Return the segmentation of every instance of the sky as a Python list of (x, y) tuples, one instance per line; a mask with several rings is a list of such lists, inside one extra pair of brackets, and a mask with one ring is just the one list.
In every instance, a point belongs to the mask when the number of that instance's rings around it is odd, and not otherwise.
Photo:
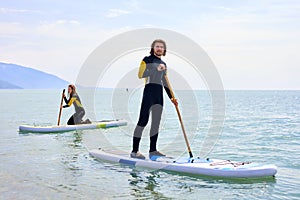
[[(90, 54), (101, 44), (112, 37), (130, 30), (152, 27), (171, 30), (187, 36), (201, 46), (212, 60), (218, 71), (225, 89), (259, 89), (263, 90), (273, 89), (288, 90), (300, 89), (300, 0), (215, 0), (209, 1), (201, 0), (169, 1), (123, 0), (109, 1), (99, 0), (71, 1), (45, 0), (41, 1), (35, 0), (9, 0), (0, 0), (0, 62), (19, 64), (53, 74), (70, 82), (75, 82), (82, 65)], [(143, 51), (137, 56), (129, 56), (133, 63), (137, 68), (143, 55), (147, 55), (148, 51)], [(167, 55), (166, 59), (172, 63), (172, 57)]]

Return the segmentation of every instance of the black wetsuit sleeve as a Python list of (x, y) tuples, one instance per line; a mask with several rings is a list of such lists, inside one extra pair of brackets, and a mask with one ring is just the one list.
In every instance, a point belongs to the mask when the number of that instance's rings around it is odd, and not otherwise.
[(69, 100), (65, 97), (64, 96), (64, 99), (65, 103), (67, 104), (62, 107), (65, 108), (70, 106), (68, 105), (70, 101), (71, 97), (70, 96)]
[(68, 100), (64, 95), (64, 100), (66, 104), (68, 104), (70, 99)]
[[(166, 81), (165, 76), (163, 76), (162, 81), (164, 88), (167, 94), (170, 99), (172, 98), (172, 95), (170, 90)], [(166, 72), (163, 73), (166, 74)]]
[(169, 88), (165, 86), (164, 87), (164, 88), (169, 98), (172, 99), (172, 96)]

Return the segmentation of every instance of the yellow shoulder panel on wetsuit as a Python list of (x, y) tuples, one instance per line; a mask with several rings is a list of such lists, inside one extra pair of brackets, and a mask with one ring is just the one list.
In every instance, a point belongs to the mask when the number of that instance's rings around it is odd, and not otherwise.
[(76, 99), (75, 97), (72, 97), (69, 101), (67, 105), (70, 106), (71, 106)]
[(75, 102), (75, 104), (79, 107), (84, 107), (82, 105), (76, 97), (72, 97), (67, 105), (70, 106)]
[(143, 78), (143, 75), (146, 69), (146, 62), (143, 60), (140, 65), (139, 69), (138, 76), (140, 79)]

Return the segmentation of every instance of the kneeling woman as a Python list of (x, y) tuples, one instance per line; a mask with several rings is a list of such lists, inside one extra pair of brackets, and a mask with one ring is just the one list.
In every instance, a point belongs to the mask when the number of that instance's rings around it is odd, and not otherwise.
[(82, 105), (79, 97), (76, 91), (75, 85), (71, 84), (68, 87), (68, 91), (69, 99), (66, 98), (65, 94), (63, 94), (64, 102), (65, 100), (66, 105), (63, 106), (63, 108), (69, 107), (73, 104), (75, 108), (75, 112), (70, 118), (67, 123), (69, 125), (81, 124), (86, 123), (90, 123), (90, 120), (83, 121), (82, 119), (85, 114), (85, 111)]

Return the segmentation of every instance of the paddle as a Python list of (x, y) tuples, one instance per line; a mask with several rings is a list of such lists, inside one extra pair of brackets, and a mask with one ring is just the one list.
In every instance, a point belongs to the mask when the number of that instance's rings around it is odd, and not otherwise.
[(65, 89), (63, 89), (61, 101), (60, 105), (60, 109), (59, 113), (57, 126), (61, 125), (60, 124), (60, 121), (62, 109), (63, 99), (65, 91)]
[[(191, 159), (193, 156), (189, 143), (185, 130), (182, 119), (178, 106), (179, 105), (175, 105), (174, 103), (178, 116), (180, 122), (184, 137), (188, 150), (188, 152)], [(168, 89), (169, 88), (172, 98), (175, 99), (175, 98), (174, 94), (170, 85), (170, 83), (167, 76), (165, 75), (164, 75), (167, 85)]]

